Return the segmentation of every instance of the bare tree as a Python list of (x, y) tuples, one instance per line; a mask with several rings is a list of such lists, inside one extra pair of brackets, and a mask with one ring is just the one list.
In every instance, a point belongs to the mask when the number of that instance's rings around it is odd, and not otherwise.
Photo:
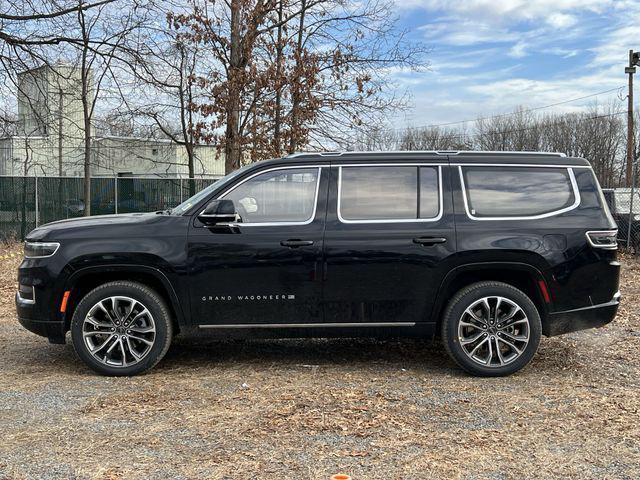
[(394, 96), (388, 87), (389, 68), (418, 68), (424, 65), (424, 49), (411, 45), (396, 27), (392, 4), (381, 0), (353, 3), (340, 0), (234, 0), (224, 3), (213, 0), (196, 7), (192, 14), (171, 14), (172, 27), (181, 31), (185, 42), (200, 43), (203, 52), (217, 61), (197, 82), (208, 93), (209, 99), (196, 105), (195, 111), (211, 120), (199, 130), (205, 140), (218, 141), (224, 150), (227, 172), (237, 168), (243, 158), (257, 159), (280, 154), (284, 150), (291, 152), (312, 143), (316, 148), (345, 141), (345, 131), (378, 121), (382, 115), (403, 105), (403, 97)]

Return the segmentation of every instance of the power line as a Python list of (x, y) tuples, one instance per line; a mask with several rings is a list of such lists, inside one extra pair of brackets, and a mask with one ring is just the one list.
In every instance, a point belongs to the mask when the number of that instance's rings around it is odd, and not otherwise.
[(488, 120), (490, 119), (506, 117), (522, 113), (526, 113), (540, 110), (577, 101), (620, 90), (625, 86), (620, 86), (608, 90), (602, 91), (587, 95), (566, 100), (546, 105), (502, 114), (498, 114), (490, 116), (464, 120), (443, 123), (426, 125), (414, 127), (401, 127), (390, 129), (394, 131), (402, 131), (412, 129), (424, 129), (461, 124), (481, 120)]
[[(562, 124), (564, 122), (560, 121), (559, 122), (555, 122), (544, 125), (535, 125), (518, 129), (496, 131), (490, 132), (484, 132), (478, 136), (484, 135), (495, 136), (522, 132), (537, 129), (542, 127), (555, 126)], [(626, 111), (612, 113), (580, 118), (579, 121), (589, 121), (626, 114)], [(475, 134), (462, 133), (464, 134), (457, 134), (453, 136), (446, 135), (445, 138), (451, 139), (452, 138), (468, 138), (473, 136)]]
[[(551, 126), (556, 126), (562, 124), (562, 121), (560, 121), (542, 125), (538, 124), (518, 129), (483, 132), (481, 134), (467, 133), (459, 133), (451, 134), (447, 133), (443, 134), (442, 139), (448, 141), (453, 140), (472, 139), (473, 137), (492, 136), (496, 136), (522, 132)], [(626, 115), (627, 111), (620, 111), (618, 112), (579, 118), (579, 121), (589, 121), (622, 115)], [(372, 139), (371, 133), (365, 131), (361, 131), (370, 139)], [(409, 140), (405, 138), (398, 138), (400, 142)]]

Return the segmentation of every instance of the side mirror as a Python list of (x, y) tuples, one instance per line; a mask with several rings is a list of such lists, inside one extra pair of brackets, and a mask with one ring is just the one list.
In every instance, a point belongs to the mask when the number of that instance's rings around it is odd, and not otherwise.
[(216, 200), (212, 200), (198, 216), (198, 219), (203, 223), (207, 225), (214, 225), (224, 223), (230, 223), (237, 222), (240, 217), (236, 211), (234, 203), (232, 200), (224, 199), (218, 199)]

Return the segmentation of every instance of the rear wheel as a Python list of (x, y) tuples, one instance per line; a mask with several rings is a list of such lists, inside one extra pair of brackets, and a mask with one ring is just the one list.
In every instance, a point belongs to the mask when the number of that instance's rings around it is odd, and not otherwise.
[(173, 329), (169, 311), (163, 299), (153, 290), (142, 284), (125, 281), (117, 281), (101, 285), (87, 294), (80, 302), (74, 312), (71, 324), (71, 335), (74, 348), (80, 358), (91, 368), (101, 374), (117, 376), (137, 375), (153, 367), (161, 360), (168, 350), (172, 337)]
[(503, 376), (511, 374), (521, 369), (529, 363), (537, 350), (541, 336), (541, 323), (539, 314), (533, 302), (521, 291), (510, 285), (499, 282), (481, 282), (469, 286), (458, 292), (449, 303), (444, 315), (442, 325), (442, 340), (450, 356), (464, 369), (470, 373), (480, 376)]

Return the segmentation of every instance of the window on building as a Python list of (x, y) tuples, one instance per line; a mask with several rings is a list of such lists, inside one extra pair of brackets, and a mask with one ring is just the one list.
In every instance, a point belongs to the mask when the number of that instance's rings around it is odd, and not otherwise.
[(461, 167), (463, 174), (469, 210), (472, 215), (478, 217), (512, 217), (535, 216), (555, 212), (571, 206), (576, 202), (568, 169), (561, 168), (527, 167)]
[(347, 221), (389, 221), (427, 219), (437, 217), (440, 211), (438, 177), (438, 167), (398, 166), (350, 166), (341, 168), (340, 201), (340, 217)]
[(315, 209), (316, 195), (320, 168), (301, 168), (299, 169), (282, 169), (260, 174), (246, 181), (222, 197), (232, 200), (244, 223), (303, 222), (311, 220)]

